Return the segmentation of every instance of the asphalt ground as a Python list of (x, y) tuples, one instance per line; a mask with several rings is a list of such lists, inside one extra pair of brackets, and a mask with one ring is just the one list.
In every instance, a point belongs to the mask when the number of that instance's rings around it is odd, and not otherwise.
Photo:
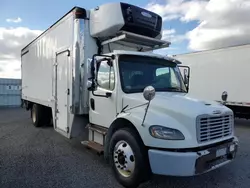
[[(23, 109), (0, 109), (0, 188), (17, 188), (21, 187), (30, 188), (45, 188), (49, 187), (58, 188), (69, 187), (80, 188), (97, 188), (112, 187), (117, 188), (122, 187), (115, 179), (109, 166), (104, 161), (103, 157), (100, 157), (90, 150), (83, 147), (78, 141), (65, 138), (58, 133), (54, 131), (53, 127), (35, 128), (31, 123), (30, 114)], [(250, 188), (250, 122), (245, 120), (235, 120), (235, 133), (238, 137), (240, 141), (240, 148), (237, 157), (233, 163), (216, 170), (200, 176), (180, 178), (175, 177), (155, 176), (148, 182), (141, 185), (140, 188), (151, 188), (155, 187), (162, 188)]]

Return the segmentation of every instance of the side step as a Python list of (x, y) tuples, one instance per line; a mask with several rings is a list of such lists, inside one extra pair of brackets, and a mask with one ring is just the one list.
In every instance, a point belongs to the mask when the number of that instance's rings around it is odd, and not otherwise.
[(82, 144), (86, 147), (95, 150), (99, 155), (103, 154), (104, 150), (105, 137), (107, 133), (108, 129), (104, 127), (103, 127), (97, 125), (89, 124), (85, 127), (87, 128), (89, 132), (88, 137), (88, 141), (82, 141), (81, 144)]
[(103, 154), (104, 150), (104, 147), (100, 144), (97, 143), (93, 141), (82, 141), (81, 144), (82, 144), (86, 147), (94, 150), (97, 151), (98, 156), (99, 155)]
[(99, 133), (105, 136), (107, 133), (107, 131), (108, 129), (97, 125), (89, 124), (85, 127), (92, 131)]

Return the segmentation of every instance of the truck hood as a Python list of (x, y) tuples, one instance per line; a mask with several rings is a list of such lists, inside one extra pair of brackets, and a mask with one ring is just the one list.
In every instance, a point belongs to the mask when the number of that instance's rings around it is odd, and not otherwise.
[[(144, 98), (142, 93), (131, 94), (127, 94), (123, 96), (122, 105), (124, 107), (128, 105), (127, 109), (124, 114), (134, 125), (141, 125), (143, 122), (144, 126), (137, 126), (137, 128), (141, 134), (143, 140), (146, 145), (151, 147), (170, 148), (190, 148), (212, 144), (229, 138), (233, 135), (230, 135), (227, 137), (220, 138), (206, 142), (198, 143), (197, 138), (197, 116), (201, 115), (204, 117), (208, 115), (222, 114), (226, 115), (233, 114), (231, 110), (223, 105), (216, 102), (200, 100), (194, 98), (185, 93), (169, 92), (157, 92), (154, 99), (150, 103), (147, 115), (144, 122), (143, 120), (145, 113), (145, 106), (138, 106), (147, 103), (147, 102)], [(154, 139), (149, 133), (148, 128), (153, 125), (158, 125), (163, 126), (181, 131), (185, 137), (185, 140), (178, 141), (173, 140)]]
[[(149, 109), (150, 111), (154, 111), (157, 113), (161, 113), (166, 114), (173, 117), (177, 115), (180, 116), (180, 115), (185, 116), (196, 118), (198, 115), (205, 114), (212, 114), (223, 113), (231, 111), (230, 109), (219, 103), (213, 101), (209, 101), (201, 100), (193, 98), (187, 94), (186, 93), (168, 92), (157, 92), (154, 99), (151, 102)], [(128, 109), (129, 108), (146, 103), (147, 101), (142, 97), (144, 96), (140, 93), (135, 93), (137, 94), (129, 94), (124, 96), (123, 101), (123, 106), (129, 105)], [(145, 107), (142, 108), (145, 109)]]

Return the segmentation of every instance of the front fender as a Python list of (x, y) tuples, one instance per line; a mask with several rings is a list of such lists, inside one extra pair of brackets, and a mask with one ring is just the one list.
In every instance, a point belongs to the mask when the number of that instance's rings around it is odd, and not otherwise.
[[(142, 125), (143, 118), (145, 113), (145, 112), (144, 108), (143, 110), (136, 110), (132, 112), (128, 113), (122, 113), (118, 115), (116, 119), (124, 119), (131, 123), (135, 129), (136, 129), (142, 140), (145, 146), (159, 148), (174, 148), (191, 147), (195, 145), (197, 145), (196, 141), (192, 136), (186, 127), (182, 125), (179, 121), (166, 114), (162, 114), (158, 112), (151, 110), (148, 111), (144, 124)], [(151, 136), (149, 132), (149, 127), (152, 125), (159, 125), (163, 126), (180, 130), (183, 134), (185, 136), (185, 140), (181, 141), (169, 140), (158, 139)], [(194, 123), (189, 120), (186, 121), (187, 124), (191, 124)]]

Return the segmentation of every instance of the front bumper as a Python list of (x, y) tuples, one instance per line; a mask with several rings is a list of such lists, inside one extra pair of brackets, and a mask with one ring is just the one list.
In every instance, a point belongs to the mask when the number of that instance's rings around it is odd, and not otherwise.
[(151, 167), (152, 173), (161, 175), (178, 176), (192, 176), (205, 173), (225, 165), (231, 162), (235, 158), (238, 148), (238, 140), (235, 136), (232, 141), (203, 150), (195, 152), (173, 152), (151, 149), (148, 152), (150, 165)]

